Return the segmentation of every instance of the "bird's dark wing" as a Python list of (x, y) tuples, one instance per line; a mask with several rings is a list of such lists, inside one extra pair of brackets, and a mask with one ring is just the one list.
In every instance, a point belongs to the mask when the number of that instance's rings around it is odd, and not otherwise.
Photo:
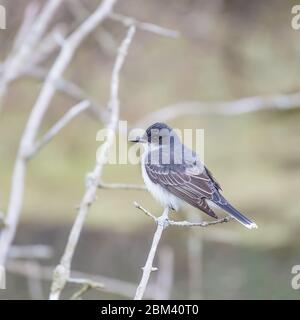
[(151, 181), (159, 185), (171, 193), (195, 207), (200, 209), (212, 217), (217, 218), (217, 216), (211, 208), (207, 205), (206, 199), (214, 201), (219, 201), (223, 199), (218, 192), (220, 186), (212, 176), (210, 172), (205, 167), (200, 173), (199, 167), (195, 165), (188, 166), (180, 164), (172, 165), (154, 164), (146, 163), (145, 165), (146, 171)]
[(222, 188), (221, 186), (218, 182), (213, 175), (210, 170), (209, 170), (205, 167), (206, 172), (207, 174), (213, 182), (215, 187), (218, 189), (216, 190), (221, 190), (222, 192)]

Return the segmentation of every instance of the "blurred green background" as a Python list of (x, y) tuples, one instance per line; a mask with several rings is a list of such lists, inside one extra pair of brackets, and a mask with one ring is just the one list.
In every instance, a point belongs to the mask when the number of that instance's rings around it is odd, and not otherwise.
[[(206, 229), (184, 230), (170, 228), (165, 233), (161, 244), (174, 250), (174, 280), (171, 298), (246, 299), (300, 298), (300, 293), (290, 287), (292, 265), (300, 264), (300, 256), (298, 247), (300, 227), (300, 198), (298, 194), (300, 187), (300, 112), (296, 109), (291, 111), (265, 111), (236, 116), (185, 116), (169, 123), (173, 128), (205, 128), (205, 161), (224, 189), (224, 195), (243, 212), (255, 220), (260, 228), (251, 232), (235, 222)], [(179, 30), (183, 36), (177, 39), (171, 39), (140, 31), (136, 35), (122, 72), (120, 85), (121, 119), (132, 125), (145, 115), (164, 106), (186, 100), (213, 101), (225, 101), (247, 96), (295, 92), (300, 89), (300, 32), (291, 28), (291, 8), (297, 1), (243, 1), (239, 0), (187, 1), (147, 1), (127, 0), (117, 3), (116, 11), (144, 21)], [(96, 133), (103, 125), (87, 113), (75, 120), (30, 163), (26, 183), (25, 201), (16, 241), (19, 245), (41, 243), (53, 246), (55, 255), (51, 260), (43, 263), (53, 265), (57, 263), (63, 251), (70, 228), (76, 213), (75, 208), (83, 195), (85, 174), (93, 168), (97, 148)], [(132, 206), (135, 200), (154, 213), (161, 213), (161, 208), (148, 193), (137, 191), (99, 190), (97, 202), (92, 206), (74, 261), (73, 269), (138, 283), (155, 227), (152, 222)], [(0, 118), (0, 210), (5, 211), (7, 206), (12, 170), (20, 137), (32, 106), (41, 87), (41, 82), (27, 76), (19, 79), (10, 86)], [(101, 48), (91, 36), (78, 51), (65, 76), (80, 86), (97, 101), (104, 105), (108, 101), (111, 71), (115, 54)], [(8, 29), (0, 32), (0, 59), (4, 60), (11, 47), (14, 36), (20, 24), (27, 1), (6, 1)], [(139, 165), (106, 165), (104, 176), (106, 182), (142, 183)], [(58, 92), (43, 122), (43, 133), (75, 102)], [(1, 298), (29, 298), (26, 280), (22, 277), (8, 274), (8, 290), (0, 293)], [(199, 284), (198, 288), (190, 285), (188, 242), (190, 237), (194, 238), (202, 269), (194, 280)], [(117, 47), (125, 33), (124, 27), (108, 19), (101, 27), (110, 32)], [(65, 4), (53, 23), (72, 23), (73, 17)], [(85, 296), (92, 299), (121, 298), (121, 296), (91, 291)], [(83, 1), (90, 12), (99, 4), (99, 0)], [(43, 282), (44, 298), (49, 293), (49, 282)], [(186, 219), (186, 213), (175, 213), (175, 219)], [(50, 68), (54, 56), (43, 65)], [(74, 287), (65, 291), (66, 298), (73, 292)], [(157, 275), (153, 274), (152, 283)]]

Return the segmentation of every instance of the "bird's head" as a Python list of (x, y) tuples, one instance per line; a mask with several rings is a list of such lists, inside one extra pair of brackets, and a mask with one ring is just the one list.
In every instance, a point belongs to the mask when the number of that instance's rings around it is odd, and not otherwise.
[(163, 123), (158, 122), (148, 127), (144, 134), (142, 136), (138, 136), (133, 139), (131, 139), (131, 142), (142, 143), (146, 143), (154, 145), (160, 145), (169, 144), (173, 136), (173, 139), (177, 137), (176, 133), (167, 125)]

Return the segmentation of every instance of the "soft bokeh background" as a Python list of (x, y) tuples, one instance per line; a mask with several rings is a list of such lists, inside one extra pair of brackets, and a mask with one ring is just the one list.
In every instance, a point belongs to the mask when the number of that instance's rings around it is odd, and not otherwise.
[[(223, 186), (225, 196), (259, 225), (259, 229), (251, 232), (235, 222), (206, 229), (185, 230), (181, 229), (169, 229), (164, 234), (161, 248), (167, 247), (174, 252), (174, 279), (171, 298), (243, 299), (284, 298), (299, 299), (300, 293), (290, 287), (292, 265), (300, 264), (299, 243), (300, 219), (300, 185), (299, 111), (268, 111), (236, 116), (185, 116), (168, 124), (179, 128), (205, 128), (205, 161)], [(247, 96), (295, 92), (299, 90), (300, 54), (300, 32), (291, 28), (291, 8), (295, 1), (243, 1), (239, 0), (187, 1), (147, 1), (127, 0), (117, 3), (116, 11), (146, 21), (179, 30), (183, 36), (175, 40), (140, 31), (134, 40), (121, 77), (121, 117), (132, 125), (143, 116), (166, 105), (186, 100), (223, 101)], [(54, 257), (44, 265), (56, 265), (62, 253), (75, 215), (75, 208), (83, 195), (85, 174), (92, 169), (99, 144), (94, 137), (102, 125), (86, 113), (73, 122), (29, 164), (24, 207), (15, 244), (47, 244), (54, 248)], [(73, 269), (138, 283), (155, 227), (152, 221), (133, 208), (133, 201), (137, 200), (151, 211), (159, 213), (161, 209), (148, 193), (136, 191), (100, 190), (96, 201), (91, 210), (74, 259)], [(24, 76), (10, 87), (0, 119), (0, 209), (5, 212), (8, 200), (11, 175), (18, 144), (26, 120), (41, 87), (41, 82)], [(108, 100), (110, 75), (115, 54), (97, 45), (91, 36), (79, 50), (65, 75), (83, 88), (102, 105)], [(4, 59), (10, 48), (28, 0), (6, 0), (8, 29), (0, 32), (0, 59)], [(139, 165), (108, 165), (105, 169), (106, 182), (123, 182), (142, 183)], [(9, 273), (7, 290), (0, 293), (1, 298), (29, 298), (27, 279)], [(74, 102), (62, 94), (57, 94), (43, 124), (43, 131), (50, 127)], [(113, 21), (106, 21), (103, 26), (112, 36), (117, 46), (125, 33), (124, 27)], [(71, 23), (73, 18), (66, 4), (53, 21)], [(85, 297), (94, 299), (125, 298), (103, 292), (90, 291)], [(91, 12), (99, 4), (98, 0), (84, 1)], [(188, 244), (192, 236), (195, 256), (188, 255)], [(199, 263), (199, 274), (191, 274), (191, 263)], [(49, 291), (49, 282), (42, 282), (44, 299)], [(184, 212), (174, 214), (176, 219), (187, 218)], [(69, 287), (63, 297), (68, 298), (75, 288)], [(44, 65), (50, 68), (53, 58)], [(154, 282), (157, 275), (151, 274)]]

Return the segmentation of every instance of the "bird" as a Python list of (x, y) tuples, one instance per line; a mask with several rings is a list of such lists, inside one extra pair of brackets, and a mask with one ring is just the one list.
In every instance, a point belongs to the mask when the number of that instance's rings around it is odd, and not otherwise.
[(143, 144), (144, 150), (141, 156), (141, 163), (143, 180), (147, 189), (158, 202), (165, 207), (177, 211), (186, 203), (202, 211), (212, 217), (218, 220), (218, 217), (212, 208), (217, 207), (228, 213), (232, 217), (248, 229), (258, 228), (256, 224), (240, 212), (227, 201), (221, 193), (222, 189), (220, 185), (211, 172), (200, 160), (199, 156), (191, 149), (184, 145), (176, 133), (171, 127), (164, 123), (157, 122), (148, 127), (144, 134), (131, 138), (130, 142)]

